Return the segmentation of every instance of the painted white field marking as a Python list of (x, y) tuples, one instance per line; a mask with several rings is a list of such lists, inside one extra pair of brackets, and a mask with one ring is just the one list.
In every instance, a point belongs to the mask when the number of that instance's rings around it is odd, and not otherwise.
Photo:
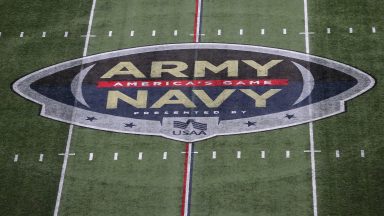
[(337, 150), (335, 152), (335, 157), (338, 158), (340, 157), (340, 152), (341, 151)]
[(288, 150), (286, 150), (285, 158), (286, 156), (286, 158), (290, 158), (290, 151)]
[(96, 35), (88, 35), (90, 36), (86, 35), (82, 35), (79, 37), (85, 37), (83, 38), (92, 37), (96, 37)]
[[(197, 5), (196, 18), (194, 26), (194, 37), (193, 42), (198, 43), (200, 42), (201, 27), (202, 9), (202, 0), (197, 0)], [(187, 210), (186, 212), (188, 212)]]
[(20, 37), (19, 35), (20, 38), (24, 37), (24, 32), (20, 32)]
[(64, 33), (64, 37), (67, 38), (69, 33), (67, 31)]
[[(199, 36), (206, 36), (206, 34), (198, 34), (200, 35), (196, 35)], [(190, 34), (190, 36), (194, 36), (194, 34)]]
[(163, 152), (163, 160), (166, 160), (167, 158), (167, 152)]
[(2, 32), (0, 32), (0, 38), (2, 36)]
[(43, 162), (44, 154), (40, 154), (39, 157), (39, 162)]
[(67, 165), (69, 154), (70, 147), (72, 136), (73, 131), (73, 127), (72, 123), (69, 127), (69, 128), (66, 145), (65, 153), (64, 154), (63, 153), (64, 157), (61, 174), (59, 185), (56, 202), (54, 212), (54, 216), (57, 216), (58, 214), (59, 209), (60, 205), (62, 191), (64, 183), (64, 179)]
[(114, 158), (113, 158), (115, 161), (118, 160), (118, 153), (116, 153), (118, 152), (114, 153)]
[(46, 36), (46, 32), (42, 32), (42, 37), (45, 38)]
[[(316, 151), (314, 145), (315, 145), (314, 141), (314, 137), (313, 122), (311, 122), (309, 123), (310, 137), (311, 160), (312, 178), (312, 185), (313, 203), (313, 208), (314, 216), (318, 216), (317, 203), (317, 192), (316, 173), (316, 166), (315, 155)], [(317, 151), (320, 152), (322, 151)]]
[(264, 35), (265, 33), (265, 29), (261, 29), (261, 35)]
[(349, 29), (349, 33), (353, 33), (353, 28), (350, 27)]
[[(64, 181), (68, 159), (72, 138), (73, 128), (73, 124), (70, 124), (68, 133), (66, 146), (63, 164), (60, 178), (58, 191), (55, 206), (54, 212), (53, 216), (58, 216), (61, 199), (64, 182)], [(87, 34), (83, 51), (83, 56), (86, 56), (87, 54), (92, 25), (96, 3), (96, 0), (93, 0), (92, 5), (89, 21), (88, 25)]]
[(178, 30), (174, 30), (173, 35), (176, 36), (178, 35)]
[(376, 33), (376, 27), (372, 27), (372, 33)]
[[(198, 152), (194, 151), (195, 152), (190, 152), (193, 154), (198, 154)], [(188, 152), (181, 152), (182, 154), (186, 154)]]
[(321, 150), (304, 150), (305, 153), (313, 153), (311, 152), (317, 153), (321, 153)]
[(133, 30), (130, 31), (130, 36), (133, 37), (135, 33), (135, 31)]
[(241, 151), (237, 151), (237, 157), (236, 155), (237, 159), (239, 159), (241, 158)]
[(310, 53), (309, 46), (309, 26), (308, 9), (308, 5), (307, 0), (304, 0), (304, 17), (305, 21), (304, 25), (305, 29), (305, 49), (307, 50), (305, 50), (308, 55)]
[(65, 155), (70, 156), (75, 156), (75, 153), (60, 153), (57, 155), (62, 156), (67, 156)]
[[(311, 163), (311, 168), (312, 184), (312, 188), (313, 208), (313, 214), (314, 216), (318, 216), (317, 195), (316, 171), (315, 150), (314, 133), (313, 126), (313, 122), (309, 122), (310, 145)], [(309, 37), (309, 28), (308, 7), (308, 0), (303, 0), (304, 6), (304, 18), (305, 24), (304, 22), (305, 28), (305, 51), (308, 55), (310, 53), (310, 49), (309, 42), (310, 44)], [(310, 114), (312, 115), (312, 110), (310, 110)]]
[(212, 154), (212, 159), (216, 159), (216, 151), (213, 151)]
[(287, 33), (287, 29), (285, 27), (283, 30), (283, 34), (286, 35)]
[(87, 54), (89, 43), (90, 38), (91, 36), (91, 32), (93, 20), (95, 7), (96, 3), (96, 0), (93, 0), (92, 8), (91, 11), (88, 25), (87, 34), (87, 35), (84, 48), (83, 55), (84, 56), (88, 55)]
[(361, 158), (365, 158), (365, 151), (363, 150), (361, 150), (360, 153)]
[(219, 36), (221, 36), (222, 32), (222, 30), (220, 29), (218, 29), (217, 34)]
[(113, 32), (111, 31), (109, 31), (108, 36), (111, 37), (112, 37)]
[(186, 170), (185, 187), (185, 196), (183, 206), (184, 204), (184, 212), (183, 216), (189, 216), (189, 208), (190, 190), (191, 172), (192, 161), (192, 157), (193, 151), (192, 153), (193, 145), (192, 143), (187, 143), (188, 147), (187, 152), (188, 150), (187, 159)]
[(265, 151), (261, 151), (261, 158), (264, 159), (265, 157)]
[(243, 35), (244, 32), (243, 29), (240, 29), (239, 32), (240, 35)]
[(92, 161), (94, 157), (94, 154), (93, 153), (89, 153), (89, 161)]
[(303, 32), (298, 33), (301, 35), (309, 34), (307, 35), (314, 34), (316, 33), (314, 32), (307, 32), (309, 33)]
[(331, 32), (331, 28), (327, 28), (327, 34), (330, 34)]
[(156, 36), (156, 30), (152, 30), (152, 35), (153, 37)]
[(19, 158), (19, 155), (17, 154), (15, 154), (14, 158), (14, 162), (17, 162)]
[(138, 159), (138, 160), (142, 160), (143, 158), (143, 152), (139, 152)]
[[(205, 34), (197, 34), (199, 35), (196, 34), (198, 36), (205, 36)], [(196, 35), (192, 33), (191, 32), (190, 36), (194, 36)]]

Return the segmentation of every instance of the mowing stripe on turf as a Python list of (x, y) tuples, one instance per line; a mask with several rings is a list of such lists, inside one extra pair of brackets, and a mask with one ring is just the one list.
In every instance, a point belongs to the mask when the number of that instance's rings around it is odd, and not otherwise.
[[(64, 178), (65, 176), (68, 159), (72, 138), (73, 128), (73, 124), (70, 124), (67, 139), (65, 152), (64, 157), (64, 159), (61, 172), (59, 186), (56, 200), (54, 212), (54, 216), (57, 216), (59, 212), (61, 198), (64, 182)], [(96, 3), (96, 0), (93, 0), (89, 19), (87, 33), (84, 47), (83, 52), (83, 57), (87, 55), (87, 54), (89, 43), (91, 32), (92, 25)], [(82, 71), (83, 67), (83, 65), (81, 69)]]

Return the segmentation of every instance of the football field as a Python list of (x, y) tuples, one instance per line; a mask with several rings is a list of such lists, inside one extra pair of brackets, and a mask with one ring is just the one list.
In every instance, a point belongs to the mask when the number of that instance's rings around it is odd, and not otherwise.
[[(81, 215), (232, 216), (300, 216), (304, 215), (323, 216), (368, 216), (383, 215), (384, 189), (384, 111), (384, 60), (384, 6), (380, 0), (268, 0), (114, 0), (12, 1), (0, 0), (0, 111), (0, 215)], [(333, 60), (359, 69), (376, 79), (372, 89), (345, 103), (345, 112), (330, 117), (278, 129), (249, 133), (218, 136), (194, 142), (185, 142), (158, 136), (121, 133), (99, 130), (58, 121), (41, 116), (42, 106), (19, 95), (12, 86), (19, 79), (38, 70), (63, 62), (112, 51), (145, 46), (184, 43), (211, 43), (253, 45), (293, 51)], [(95, 117), (87, 117), (86, 122), (99, 121)], [(124, 126), (130, 128), (138, 126), (131, 123)], [(82, 70), (88, 65), (81, 63)], [(247, 129), (253, 122), (248, 121)], [(296, 118), (287, 114), (287, 118)]]

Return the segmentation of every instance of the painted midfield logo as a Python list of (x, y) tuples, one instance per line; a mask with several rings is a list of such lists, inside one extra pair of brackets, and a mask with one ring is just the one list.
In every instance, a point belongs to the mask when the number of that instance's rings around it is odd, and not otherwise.
[(42, 105), (41, 115), (56, 120), (91, 128), (116, 132), (149, 135), (157, 135), (181, 141), (192, 142), (202, 140), (219, 135), (225, 135), (256, 132), (288, 127), (325, 118), (345, 111), (345, 102), (369, 90), (374, 84), (373, 78), (358, 69), (330, 60), (296, 52), (272, 48), (242, 45), (207, 43), (189, 43), (185, 44), (170, 44), (135, 48), (105, 53), (73, 60), (52, 66), (27, 75), (14, 83), (13, 88), (19, 95)]

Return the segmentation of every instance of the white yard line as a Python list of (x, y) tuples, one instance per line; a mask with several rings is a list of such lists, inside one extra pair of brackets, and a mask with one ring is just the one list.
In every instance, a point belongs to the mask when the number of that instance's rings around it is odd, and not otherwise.
[[(73, 124), (70, 124), (67, 139), (66, 146), (62, 168), (59, 185), (56, 201), (54, 212), (53, 216), (58, 216), (60, 205), (65, 176), (68, 159), (72, 138), (73, 128)], [(87, 54), (89, 43), (94, 14), (94, 12), (96, 4), (96, 0), (93, 0), (89, 20), (86, 39), (83, 51), (83, 56), (86, 56)]]
[(317, 189), (316, 176), (316, 172), (315, 149), (314, 145), (315, 145), (314, 141), (313, 122), (310, 122), (309, 124), (310, 138), (311, 161), (312, 179), (312, 187), (313, 205), (313, 212), (314, 216), (316, 216), (318, 215), (317, 204)]
[(84, 47), (83, 56), (87, 56), (87, 54), (89, 43), (91, 32), (93, 20), (95, 7), (96, 5), (96, 0), (93, 0), (90, 16), (88, 26), (87, 32), (86, 39)]
[[(316, 216), (318, 215), (317, 196), (317, 190), (316, 175), (316, 171), (315, 150), (314, 133), (313, 126), (313, 122), (310, 122), (309, 124), (310, 144), (311, 164), (312, 185), (313, 208), (313, 215)], [(305, 51), (308, 55), (310, 53), (310, 49), (309, 42), (310, 44), (309, 37), (309, 28), (308, 7), (308, 0), (304, 0), (304, 9), (305, 29)]]
[(308, 5), (307, 0), (304, 0), (304, 10), (305, 26), (305, 49), (307, 50), (305, 50), (308, 55), (310, 53), (309, 44), (309, 28), (308, 11)]
[(73, 125), (71, 124), (69, 128), (69, 130), (66, 144), (66, 148), (64, 156), (64, 159), (62, 167), (61, 175), (59, 185), (56, 202), (54, 212), (54, 216), (57, 216), (59, 210), (61, 198), (64, 181), (65, 174), (66, 170), (69, 153), (72, 136), (73, 129)]

